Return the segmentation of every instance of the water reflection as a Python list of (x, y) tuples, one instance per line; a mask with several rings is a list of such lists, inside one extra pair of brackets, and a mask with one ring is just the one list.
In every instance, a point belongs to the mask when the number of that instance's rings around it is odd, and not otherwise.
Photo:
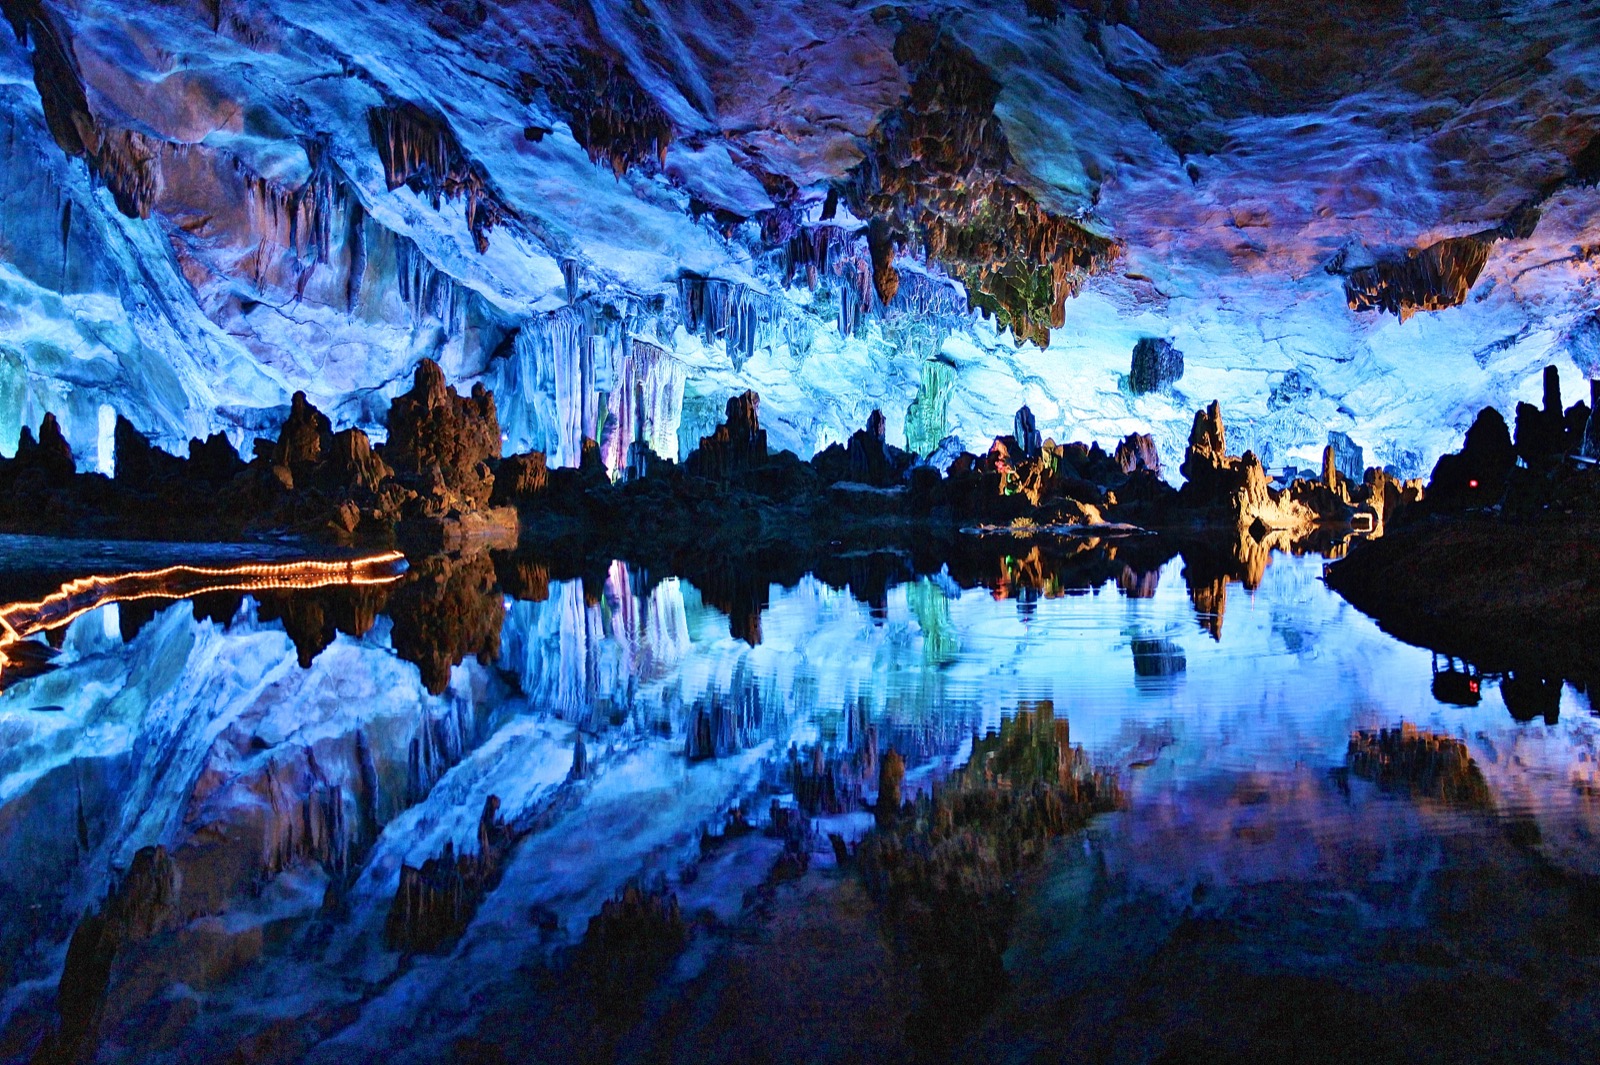
[[(1576, 959), (1596, 944), (1594, 820), (1600, 798), (1600, 729), (1581, 690), (1553, 679), (1483, 674), (1392, 640), (1320, 584), (1320, 559), (1239, 541), (964, 541), (942, 550), (863, 551), (824, 559), (692, 560), (670, 572), (607, 560), (514, 554), (421, 560), (392, 582), (318, 589), (192, 590), (192, 599), (102, 604), (52, 631), (49, 672), (18, 678), (0, 698), (0, 978), (0, 1058), (207, 1058), (243, 1042), (255, 1060), (751, 1059), (776, 1030), (792, 1041), (778, 1058), (960, 1057), (1014, 1044), (1181, 1056), (1187, 1040), (1231, 1038), (1229, 1031), (1195, 1029), (1159, 997), (1264, 1023), (1257, 1008), (1191, 978), (1213, 961), (1249, 988), (1268, 969), (1336, 1012), (1371, 1008), (1371, 998), (1331, 996), (1328, 983), (1411, 994), (1429, 978), (1519, 955), (1567, 913), (1562, 952)], [(1537, 1000), (1557, 1051), (1594, 1046), (1582, 1010), (1600, 990), (1522, 976), (1484, 995)]]

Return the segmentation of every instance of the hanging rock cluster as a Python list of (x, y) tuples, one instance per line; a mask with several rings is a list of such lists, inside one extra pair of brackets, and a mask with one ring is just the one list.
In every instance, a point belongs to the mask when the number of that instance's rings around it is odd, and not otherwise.
[(853, 173), (845, 193), (855, 214), (870, 220), (868, 235), (876, 290), (883, 301), (893, 299), (900, 279), (892, 261), (896, 244), (918, 246), (929, 260), (940, 262), (966, 285), (972, 304), (991, 313), (1021, 341), (1030, 339), (1047, 346), (1050, 330), (1064, 325), (1065, 303), (1089, 276), (1103, 269), (1117, 254), (1116, 245), (1075, 221), (1049, 213), (1007, 175), (1013, 165), (1005, 134), (993, 109), (1001, 87), (975, 57), (932, 24), (908, 22), (895, 42), (896, 59), (911, 73), (910, 98), (880, 121), (867, 146), (867, 156)]
[(662, 167), (675, 133), (669, 117), (649, 94), (645, 92), (620, 59), (579, 47), (544, 88), (551, 102), (567, 120), (575, 140), (584, 148), (592, 162), (606, 164), (619, 179), (629, 168), (650, 162)]
[(369, 116), (372, 141), (383, 165), (387, 184), (391, 190), (403, 185), (429, 200), (435, 211), (441, 207), (442, 199), (465, 199), (466, 224), (480, 253), (487, 251), (489, 231), (507, 217), (505, 209), (492, 190), (482, 168), (468, 159), (446, 121), (407, 101), (371, 109)]

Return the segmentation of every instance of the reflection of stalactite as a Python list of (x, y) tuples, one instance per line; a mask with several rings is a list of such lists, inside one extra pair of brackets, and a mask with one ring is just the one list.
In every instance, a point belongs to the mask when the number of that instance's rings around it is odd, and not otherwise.
[(506, 212), (495, 195), (481, 166), (468, 160), (446, 120), (430, 115), (413, 103), (405, 102), (372, 109), (369, 115), (372, 139), (384, 167), (387, 185), (391, 190), (404, 185), (427, 199), (435, 210), (439, 210), (443, 199), (465, 198), (466, 223), (480, 253), (487, 250), (488, 231), (505, 219)]
[[(270, 853), (264, 872), (269, 877), (309, 860), (319, 862), (335, 877), (342, 877), (349, 871), (352, 836), (347, 822), (343, 789), (335, 785), (319, 785), (301, 799), (293, 816), (272, 821), (272, 826), (283, 830), (270, 844)], [(275, 783), (269, 778), (269, 787)]]
[(70, 940), (56, 996), (61, 1021), (36, 1060), (51, 1061), (73, 1061), (91, 1058), (95, 1031), (110, 983), (116, 956), (123, 948), (173, 928), (182, 920), (178, 902), (183, 881), (178, 867), (164, 847), (145, 847), (136, 853), (126, 874), (110, 889), (99, 911), (85, 916), (76, 927)]
[(713, 690), (708, 697), (696, 701), (689, 720), (686, 753), (690, 761), (725, 756), (747, 748), (761, 737), (763, 722), (763, 700), (759, 681), (749, 675), (742, 666), (736, 672), (726, 692)]
[(1372, 781), (1385, 790), (1405, 791), (1415, 796), (1483, 809), (1492, 808), (1493, 800), (1487, 783), (1461, 740), (1421, 730), (1405, 722), (1399, 729), (1361, 730), (1350, 736), (1346, 762), (1355, 776)]
[(434, 952), (462, 934), (483, 899), (498, 882), (516, 836), (499, 818), (499, 799), (492, 795), (486, 800), (478, 825), (476, 854), (456, 853), (453, 842), (447, 842), (439, 855), (425, 860), (420, 868), (407, 865), (402, 868), (399, 883), (386, 923), (386, 937), (392, 947), (409, 952)]

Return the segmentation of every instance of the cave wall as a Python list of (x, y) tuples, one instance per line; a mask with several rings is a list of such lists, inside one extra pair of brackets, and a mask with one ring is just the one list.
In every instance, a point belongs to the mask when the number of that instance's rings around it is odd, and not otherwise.
[[(1568, 368), (1594, 301), (1600, 13), (1526, 1), (1487, 13), (1459, 3), (1373, 4), (1307, 15), (1256, 3), (999, 4), (686, 3), (180, 0), (134, 7), (109, 0), (5, 0), (0, 76), (0, 452), (53, 409), (85, 468), (109, 466), (109, 411), (122, 413), (168, 448), (219, 428), (241, 443), (276, 426), (298, 388), (344, 424), (374, 429), (418, 358), (435, 357), (455, 382), (486, 381), (500, 396), (508, 451), (537, 447), (570, 464), (589, 435), (617, 467), (636, 433), (669, 456), (707, 432), (728, 394), (757, 389), (773, 444), (806, 454), (844, 438), (881, 407), (892, 438), (924, 449), (946, 434), (978, 449), (1026, 402), (1048, 437), (1111, 440), (1147, 429), (1175, 459), (1194, 407), (1220, 398), (1235, 432), (1272, 464), (1310, 464), (1332, 431), (1348, 432), (1376, 460), (1418, 473), (1455, 442), (1479, 405), (1534, 397), (1546, 361)], [(1186, 373), (1170, 390), (1138, 395), (1127, 384), (1132, 349), (1144, 337), (1167, 338), (1186, 354)]]

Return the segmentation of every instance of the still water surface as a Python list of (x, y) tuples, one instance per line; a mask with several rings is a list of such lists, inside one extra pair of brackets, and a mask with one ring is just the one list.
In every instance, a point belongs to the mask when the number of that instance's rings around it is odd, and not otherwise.
[[(895, 1059), (1100, 1060), (1590, 1060), (1600, 1037), (1600, 725), (1585, 694), (1555, 682), (1506, 701), (1501, 686), (1390, 637), (1321, 584), (1322, 559), (1284, 556), (1202, 580), (1196, 559), (1095, 547), (1053, 561), (1026, 550), (915, 577), (891, 559), (848, 560), (834, 585), (811, 575), (786, 586), (741, 573), (738, 596), (618, 563), (567, 581), (528, 558), (422, 563), (393, 585), (305, 592), (288, 589), (103, 605), (28, 643), (0, 698), (0, 1060), (228, 1061), (811, 1060)], [(1063, 837), (1009, 886), (1004, 987), (938, 1040), (919, 1039), (918, 965), (835, 856), (872, 827), (877, 765), (891, 748), (905, 759), (907, 797), (941, 782), (1019, 710), (1046, 715), (1121, 792), (1120, 808)], [(589, 921), (630, 883), (675, 899), (687, 931), (618, 1006), (583, 967)], [(397, 918), (407, 867), (493, 851), (493, 868), (469, 864), (427, 926)], [(774, 803), (807, 815), (805, 834), (765, 831)], [(773, 873), (798, 838), (804, 875)], [(809, 782), (831, 772), (826, 802)]]

